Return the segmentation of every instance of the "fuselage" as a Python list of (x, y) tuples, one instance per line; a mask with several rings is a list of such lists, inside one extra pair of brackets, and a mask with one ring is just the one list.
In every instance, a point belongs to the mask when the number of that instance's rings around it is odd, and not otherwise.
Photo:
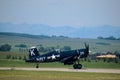
[(77, 50), (63, 51), (55, 51), (49, 52), (45, 54), (38, 56), (32, 58), (28, 60), (25, 61), (28, 62), (42, 62), (40, 63), (47, 62), (53, 62), (58, 61), (68, 64), (66, 63), (71, 64), (73, 64), (74, 61), (76, 61), (78, 56), (80, 56), (80, 58), (82, 58), (87, 57), (88, 53), (87, 55), (86, 49), (79, 49)]
[[(31, 47), (29, 50), (29, 59), (25, 61), (28, 62), (37, 62), (38, 64), (38, 62), (42, 63), (47, 62), (53, 62), (58, 61), (62, 63), (64, 63), (64, 65), (69, 65), (73, 64), (73, 68), (76, 69), (81, 69), (82, 67), (82, 65), (78, 62), (80, 62), (80, 58), (86, 58), (89, 54), (89, 46), (88, 44), (87, 46), (85, 42), (85, 47), (84, 49), (80, 49), (67, 51), (59, 51), (61, 50), (52, 51), (42, 55), (39, 54), (37, 48), (35, 47)], [(38, 65), (35, 67), (38, 68)], [(78, 64), (76, 64), (77, 61)]]

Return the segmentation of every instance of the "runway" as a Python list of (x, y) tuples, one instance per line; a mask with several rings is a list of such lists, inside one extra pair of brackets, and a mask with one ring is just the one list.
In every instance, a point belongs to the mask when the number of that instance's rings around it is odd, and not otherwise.
[(7, 68), (1, 67), (0, 66), (0, 70), (20, 70), (33, 71), (58, 71), (71, 72), (90, 72), (103, 73), (120, 73), (120, 69), (94, 69), (90, 68), (84, 69), (77, 69), (63, 68), (21, 68), (15, 67), (9, 68), (5, 67)]

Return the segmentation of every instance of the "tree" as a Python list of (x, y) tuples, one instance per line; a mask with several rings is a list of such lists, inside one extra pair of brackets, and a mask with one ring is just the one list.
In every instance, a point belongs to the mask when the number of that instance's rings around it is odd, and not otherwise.
[(63, 49), (64, 50), (68, 51), (72, 49), (71, 48), (70, 46), (64, 46)]
[(15, 45), (15, 47), (27, 48), (26, 47), (28, 46), (24, 44), (18, 44), (20, 45)]
[(44, 50), (44, 52), (49, 52), (53, 51), (54, 47), (46, 47)]
[(6, 59), (10, 59), (11, 57), (10, 53), (9, 55), (6, 56)]
[(104, 38), (100, 36), (98, 37), (96, 38), (98, 39), (102, 39)]
[(113, 36), (106, 37), (102, 37), (100, 36), (98, 37), (97, 38), (97, 39), (101, 39), (110, 40), (119, 40), (119, 37), (118, 39)]
[(26, 60), (27, 59), (25, 55), (24, 54), (23, 60)]
[(18, 47), (20, 52), (28, 51), (27, 50), (27, 45), (23, 44), (18, 44), (20, 45), (15, 45), (15, 47)]
[(10, 51), (11, 49), (11, 45), (7, 44), (2, 45), (0, 47), (0, 51)]
[(19, 60), (23, 59), (21, 58), (23, 57), (19, 56)]
[(115, 40), (117, 39), (113, 36), (110, 36), (104, 39), (111, 40)]
[(37, 45), (39, 46), (38, 51), (42, 52), (46, 51), (45, 50), (42, 44), (39, 44), (41, 45)]
[(116, 40), (120, 40), (120, 36), (119, 38)]

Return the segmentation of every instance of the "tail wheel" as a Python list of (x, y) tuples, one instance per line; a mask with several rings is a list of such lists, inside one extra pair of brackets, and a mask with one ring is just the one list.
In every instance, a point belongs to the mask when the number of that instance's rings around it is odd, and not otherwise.
[(73, 67), (75, 69), (81, 69), (82, 67), (82, 65), (80, 64), (74, 64)]
[(39, 64), (37, 62), (36, 67), (37, 68), (39, 68)]

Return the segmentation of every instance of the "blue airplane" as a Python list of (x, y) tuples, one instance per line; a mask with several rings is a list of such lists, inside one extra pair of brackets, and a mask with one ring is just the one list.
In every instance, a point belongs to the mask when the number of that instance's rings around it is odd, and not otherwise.
[[(61, 50), (52, 51), (42, 55), (39, 54), (37, 48), (35, 47), (31, 47), (29, 50), (29, 59), (25, 61), (28, 62), (37, 62), (38, 64), (38, 62), (42, 63), (47, 62), (54, 62), (58, 61), (62, 63), (64, 63), (64, 65), (73, 65), (73, 68), (76, 69), (81, 69), (82, 67), (82, 65), (80, 63), (80, 58), (86, 58), (89, 54), (89, 44), (88, 46), (85, 42), (85, 48), (81, 49), (72, 50), (68, 51), (59, 51)], [(40, 67), (38, 65), (37, 64), (36, 68)]]

